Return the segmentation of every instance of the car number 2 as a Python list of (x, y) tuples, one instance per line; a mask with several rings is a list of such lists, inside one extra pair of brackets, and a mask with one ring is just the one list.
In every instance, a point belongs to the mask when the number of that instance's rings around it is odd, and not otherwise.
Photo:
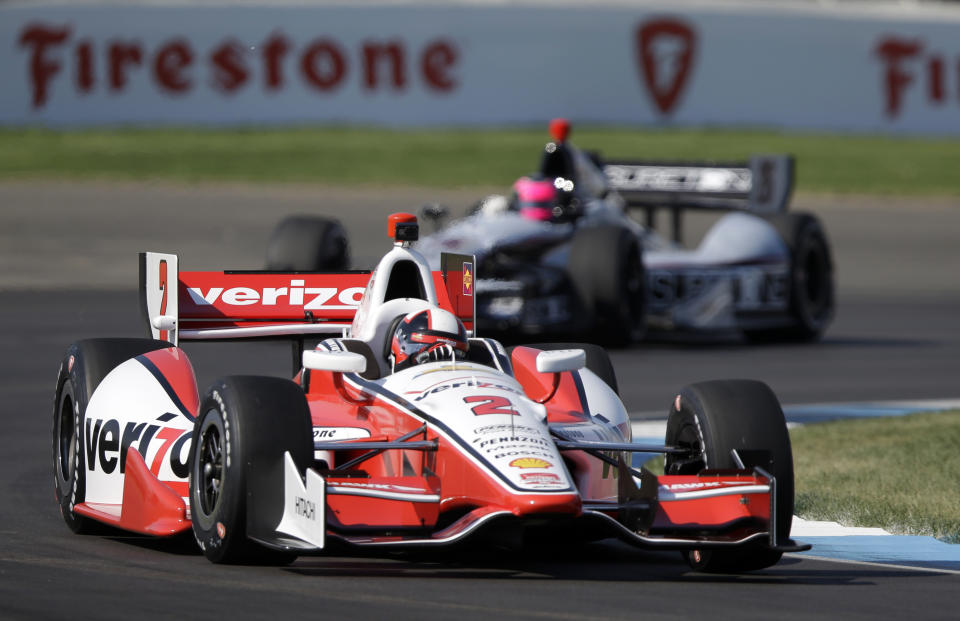
[(509, 399), (501, 396), (468, 396), (463, 399), (465, 403), (479, 403), (471, 409), (474, 415), (492, 415), (496, 414), (503, 415), (510, 415), (514, 416), (518, 415)]

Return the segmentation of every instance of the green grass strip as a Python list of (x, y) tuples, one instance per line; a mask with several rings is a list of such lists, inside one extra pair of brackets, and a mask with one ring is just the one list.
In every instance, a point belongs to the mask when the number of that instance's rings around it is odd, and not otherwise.
[[(0, 179), (41, 178), (127, 180), (159, 179), (180, 182), (232, 182), (309, 183), (335, 185), (455, 187), (506, 187), (520, 175), (536, 170), (541, 147), (547, 139), (545, 127), (489, 130), (448, 129), (424, 131), (342, 127), (308, 127), (265, 129), (137, 129), (91, 130), (0, 129)], [(648, 130), (583, 126), (575, 128), (572, 140), (582, 148), (599, 151), (607, 156), (667, 160), (741, 160), (754, 153), (793, 153), (797, 158), (797, 188), (800, 192), (960, 196), (960, 140), (878, 137), (758, 131), (696, 130)]]
[(897, 534), (930, 535), (952, 543), (960, 543), (960, 411), (946, 413), (918, 414), (895, 418), (847, 420), (806, 426), (791, 431), (795, 468), (796, 490), (796, 514), (807, 519), (835, 521), (848, 526), (880, 527)]

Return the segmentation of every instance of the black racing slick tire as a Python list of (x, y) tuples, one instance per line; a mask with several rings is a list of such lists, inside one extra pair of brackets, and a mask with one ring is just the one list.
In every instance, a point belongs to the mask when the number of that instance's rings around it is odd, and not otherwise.
[(269, 241), (265, 266), (267, 270), (286, 271), (342, 271), (348, 269), (350, 259), (347, 233), (338, 220), (313, 216), (290, 216), (281, 221), (274, 230)]
[(553, 351), (567, 349), (584, 349), (586, 356), (586, 362), (585, 366), (607, 384), (613, 391), (619, 395), (618, 386), (615, 370), (608, 353), (603, 347), (594, 344), (584, 343), (570, 343), (553, 342), (545, 343), (528, 344), (524, 346), (547, 351)]
[(834, 272), (831, 248), (824, 228), (817, 217), (809, 213), (797, 212), (777, 214), (769, 217), (768, 221), (777, 231), (789, 249), (791, 262), (789, 278), (789, 314), (791, 325), (783, 327), (745, 331), (746, 338), (755, 342), (811, 342), (820, 338), (834, 316), (835, 300)]
[(620, 226), (595, 226), (578, 230), (571, 246), (568, 270), (580, 301), (593, 337), (601, 344), (614, 347), (623, 347), (643, 337), (646, 329), (646, 278), (639, 239), (630, 231)]
[(279, 524), (283, 508), (283, 453), (289, 451), (298, 467), (304, 470), (312, 461), (311, 418), (303, 391), (295, 382), (281, 378), (254, 376), (229, 376), (216, 381), (204, 395), (195, 424), (191, 454), (189, 484), (192, 526), (195, 538), (207, 559), (215, 563), (280, 565), (292, 562), (297, 557), (294, 552), (266, 547), (248, 538), (254, 519), (253, 503), (266, 507), (256, 515), (268, 514), (269, 529)]
[(85, 501), (87, 467), (83, 445), (83, 432), (87, 406), (94, 391), (104, 378), (116, 367), (127, 360), (148, 352), (173, 346), (166, 341), (132, 338), (105, 338), (79, 341), (69, 347), (60, 365), (56, 387), (52, 431), (52, 448), (56, 497), (62, 517), (69, 528), (76, 533), (91, 532), (95, 522), (74, 512), (74, 506)]
[[(774, 476), (776, 481), (775, 525), (778, 543), (789, 539), (794, 506), (794, 479), (792, 450), (784, 416), (778, 399), (765, 383), (749, 380), (719, 380), (688, 385), (681, 390), (669, 412), (666, 434), (666, 445), (689, 449), (686, 455), (667, 454), (664, 470), (667, 475), (695, 474), (704, 469), (722, 469), (739, 468), (731, 452), (735, 450), (760, 461), (755, 463)], [(707, 572), (737, 572), (761, 569), (777, 563), (783, 553), (763, 545), (727, 550), (696, 550), (684, 553), (687, 560), (695, 570)]]

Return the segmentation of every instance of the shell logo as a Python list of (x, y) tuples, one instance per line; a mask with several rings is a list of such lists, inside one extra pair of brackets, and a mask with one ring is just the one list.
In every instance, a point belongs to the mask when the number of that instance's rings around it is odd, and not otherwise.
[(471, 262), (463, 262), (463, 287), (462, 294), (465, 296), (472, 296), (473, 290), (473, 267)]
[(516, 459), (509, 463), (509, 466), (523, 469), (530, 468), (548, 468), (552, 467), (552, 464), (542, 459), (531, 457), (525, 457)]

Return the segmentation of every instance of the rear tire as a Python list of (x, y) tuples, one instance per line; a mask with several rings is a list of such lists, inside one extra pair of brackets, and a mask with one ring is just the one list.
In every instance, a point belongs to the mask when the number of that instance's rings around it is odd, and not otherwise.
[[(664, 474), (696, 474), (705, 468), (718, 469), (739, 468), (730, 451), (735, 450), (769, 450), (769, 461), (761, 466), (776, 478), (777, 502), (774, 516), (779, 542), (789, 539), (794, 507), (794, 480), (792, 450), (784, 416), (779, 401), (766, 383), (749, 380), (719, 380), (688, 385), (682, 389), (669, 414), (666, 433), (666, 445), (689, 448), (689, 456), (666, 455)], [(706, 572), (736, 572), (762, 569), (778, 562), (783, 553), (764, 547), (750, 547), (733, 550), (700, 550), (683, 553), (693, 569)]]
[(597, 341), (607, 346), (622, 347), (642, 338), (646, 329), (646, 278), (639, 241), (629, 230), (616, 226), (587, 227), (576, 232), (571, 248), (568, 270), (585, 312), (590, 315), (588, 322)]
[[(248, 509), (248, 498), (264, 506), (266, 512), (277, 512), (271, 527), (280, 522), (283, 506), (283, 484), (276, 485), (276, 476), (282, 477), (284, 452), (289, 451), (298, 467), (305, 468), (313, 457), (310, 413), (302, 389), (294, 382), (280, 378), (253, 376), (230, 376), (216, 381), (204, 395), (194, 429), (189, 482), (193, 533), (205, 556), (214, 563), (262, 564), (277, 565), (290, 564), (296, 557), (295, 553), (265, 547), (248, 538), (248, 520), (253, 520)], [(264, 487), (253, 484), (266, 476), (268, 468), (275, 474), (266, 493), (257, 493)]]
[(586, 367), (606, 383), (613, 391), (619, 395), (618, 386), (615, 370), (608, 353), (603, 347), (594, 344), (584, 343), (538, 343), (525, 345), (525, 346), (546, 351), (553, 351), (567, 349), (583, 349), (586, 354)]
[(812, 214), (799, 212), (778, 214), (769, 217), (768, 221), (777, 231), (790, 251), (791, 263), (789, 281), (789, 314), (793, 324), (789, 326), (769, 329), (743, 331), (746, 337), (753, 342), (807, 342), (819, 339), (832, 319), (835, 310), (833, 268), (830, 245), (825, 232), (818, 218)]
[(106, 338), (79, 341), (69, 347), (62, 361), (58, 375), (53, 416), (52, 446), (56, 496), (64, 522), (75, 534), (94, 531), (97, 523), (74, 512), (74, 506), (85, 501), (85, 474), (87, 469), (82, 442), (83, 431), (87, 405), (94, 391), (110, 371), (127, 360), (148, 352), (173, 346), (165, 341), (131, 338)]
[(280, 271), (342, 271), (347, 269), (349, 264), (349, 246), (346, 232), (338, 220), (312, 216), (290, 216), (281, 221), (273, 231), (267, 248), (266, 269)]

